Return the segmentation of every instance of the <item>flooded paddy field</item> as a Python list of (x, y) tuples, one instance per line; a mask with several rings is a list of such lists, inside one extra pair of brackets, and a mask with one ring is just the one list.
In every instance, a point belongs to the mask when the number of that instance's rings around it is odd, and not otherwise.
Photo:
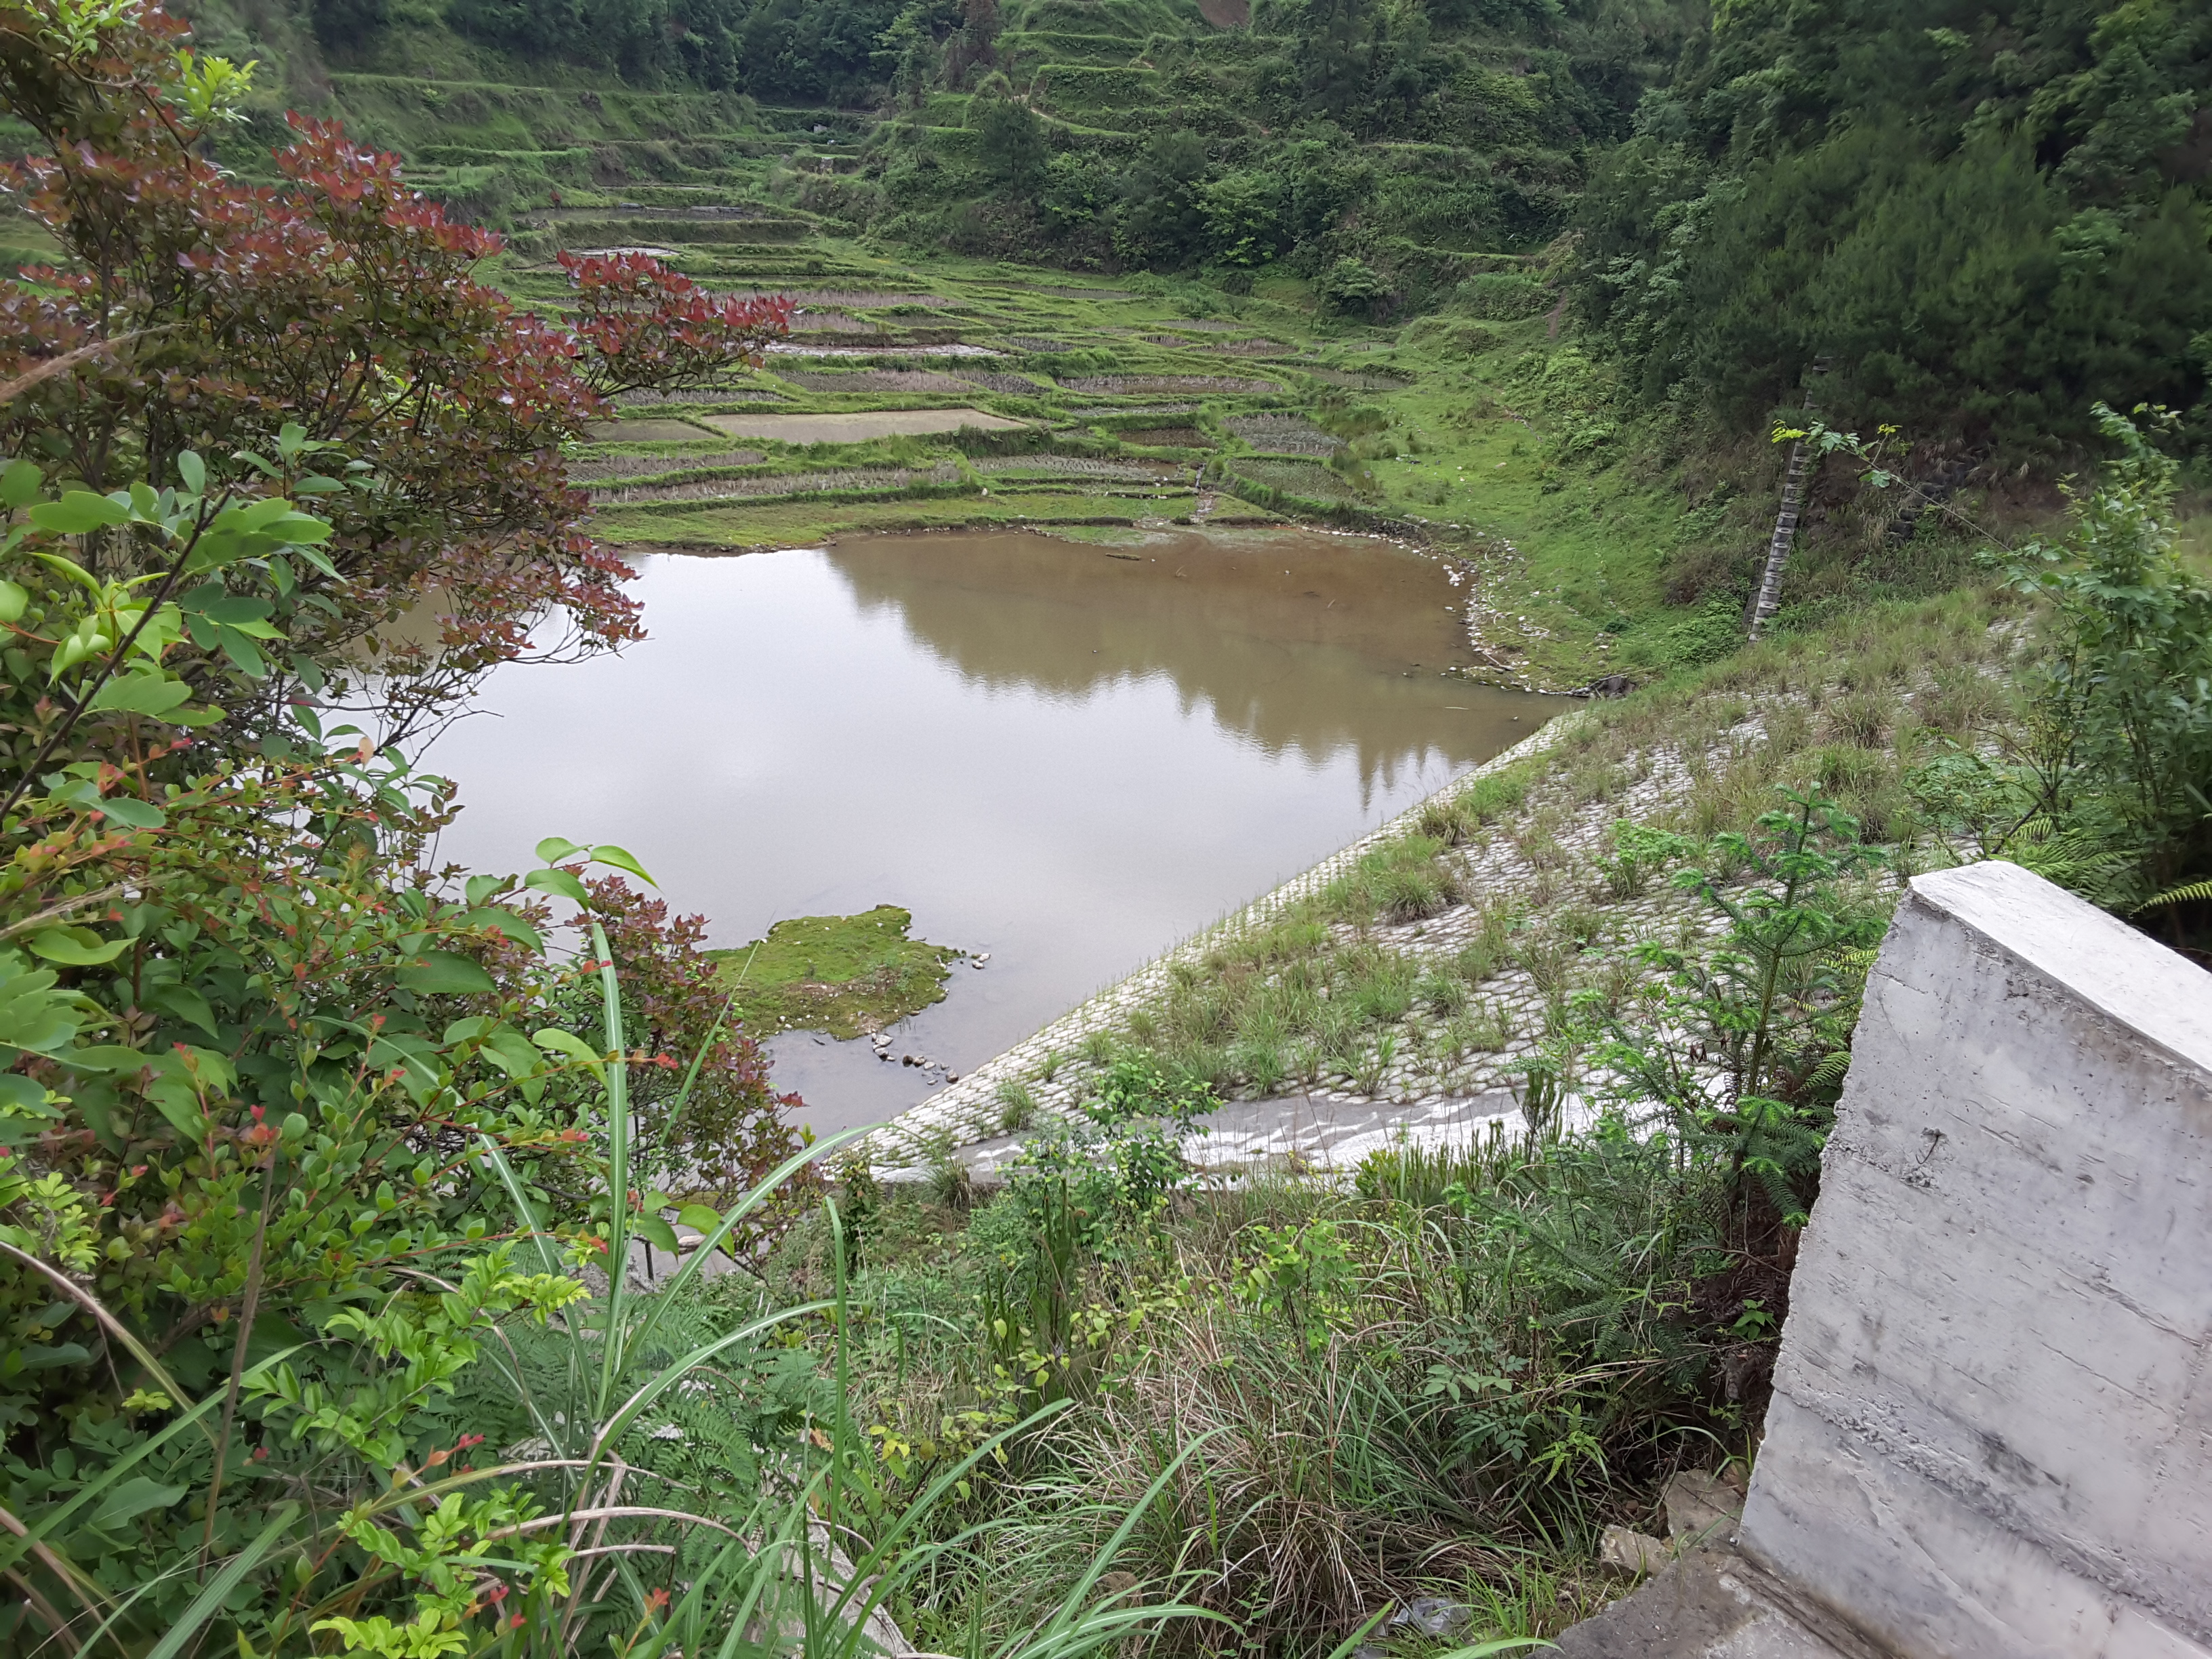
[(702, 416), (706, 423), (728, 435), (774, 440), (789, 443), (851, 442), (886, 436), (951, 433), (964, 428), (984, 430), (1013, 429), (1024, 423), (972, 408), (954, 408), (813, 413), (764, 412)]

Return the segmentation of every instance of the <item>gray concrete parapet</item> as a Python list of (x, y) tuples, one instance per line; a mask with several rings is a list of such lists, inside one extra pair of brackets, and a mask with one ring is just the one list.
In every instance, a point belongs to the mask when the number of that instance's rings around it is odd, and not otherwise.
[(2212, 975), (2095, 908), (2014, 865), (1990, 861), (1916, 878), (1873, 969), (1816, 1206), (1801, 1249), (1766, 1429), (1738, 1546), (1777, 1577), (1907, 1659), (2212, 1659)]

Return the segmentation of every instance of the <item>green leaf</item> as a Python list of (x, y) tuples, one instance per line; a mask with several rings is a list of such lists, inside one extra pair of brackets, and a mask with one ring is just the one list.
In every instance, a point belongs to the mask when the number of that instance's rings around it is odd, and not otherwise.
[(52, 1057), (72, 1070), (83, 1073), (99, 1073), (141, 1068), (155, 1063), (155, 1057), (145, 1052), (118, 1045), (94, 1045), (57, 1052)]
[(424, 1100), (438, 1085), (442, 1055), (436, 1046), (422, 1037), (404, 1034), (386, 1032), (373, 1041), (367, 1054), (371, 1066), (385, 1071), (398, 1066), (403, 1073), (403, 1084), (411, 1097)]
[(532, 871), (524, 877), (524, 886), (569, 899), (580, 905), (589, 903), (589, 895), (581, 880), (568, 872), (554, 869)]
[(82, 1364), (92, 1358), (89, 1351), (78, 1343), (66, 1342), (53, 1344), (22, 1344), (14, 1351), (15, 1369), (25, 1371), (39, 1370)]
[(110, 820), (130, 829), (157, 829), (166, 826), (166, 814), (161, 808), (129, 796), (102, 797), (100, 811)]
[(108, 1494), (94, 1514), (93, 1524), (104, 1528), (122, 1525), (150, 1510), (168, 1508), (178, 1503), (190, 1489), (184, 1486), (166, 1486), (142, 1475), (125, 1481)]
[(322, 552), (313, 545), (302, 543), (293, 544), (292, 551), (324, 574), (335, 580), (338, 579), (339, 574), (334, 563)]
[(99, 581), (81, 566), (63, 556), (42, 552), (33, 552), (31, 556), (83, 586), (94, 596), (100, 595), (103, 591)]
[(538, 931), (514, 912), (501, 907), (484, 906), (470, 911), (463, 919), (464, 925), (490, 928), (511, 941), (541, 951), (544, 948), (544, 940)]
[(247, 529), (260, 530), (294, 511), (293, 503), (284, 496), (271, 496), (260, 499), (240, 510), (239, 522)]
[(190, 1103), (192, 1132), (197, 1133), (199, 1123), (198, 1098), (203, 1092), (221, 1096), (228, 1093), (236, 1083), (236, 1070), (226, 1055), (200, 1047), (178, 1043), (160, 1051), (139, 1054), (138, 1059), (157, 1073), (149, 1094), (165, 1089), (180, 1092)]
[(623, 848), (611, 844), (599, 844), (590, 848), (590, 857), (595, 861), (636, 876), (648, 884), (657, 888), (657, 884), (634, 855)]
[(398, 969), (395, 976), (400, 986), (422, 994), (479, 994), (496, 992), (495, 983), (480, 965), (465, 957), (443, 951), (427, 950)]
[(217, 623), (238, 626), (265, 619), (274, 610), (270, 602), (248, 596), (230, 593), (216, 583), (210, 582), (191, 591), (178, 601), (184, 613), (203, 615)]
[(502, 1027), (488, 1035), (483, 1040), (480, 1052), (483, 1058), (512, 1077), (521, 1078), (533, 1075), (540, 1069), (542, 1063), (539, 1054), (518, 1032)]
[(153, 1006), (205, 1031), (211, 1036), (219, 1036), (212, 1008), (204, 995), (198, 991), (182, 984), (164, 984), (149, 988), (145, 999)]
[(257, 680), (266, 675), (266, 659), (245, 633), (227, 625), (219, 629), (220, 643), (226, 654), (242, 672)]
[(28, 596), (27, 591), (12, 581), (0, 580), (0, 623), (13, 623), (20, 620), (27, 606)]
[(72, 993), (55, 989), (57, 977), (51, 970), (40, 969), (29, 974), (18, 974), (0, 992), (0, 1045), (35, 1053), (51, 1053), (76, 1037), (82, 1023)]
[(134, 713), (161, 717), (188, 701), (192, 690), (187, 683), (154, 670), (112, 678), (101, 688), (90, 704), (93, 708)]
[(166, 1632), (143, 1659), (172, 1659), (189, 1645), (197, 1647), (202, 1627), (222, 1607), (237, 1587), (292, 1527), (300, 1508), (296, 1504), (287, 1503), (279, 1507), (269, 1525), (214, 1575), (189, 1607), (167, 1626)]
[(632, 1218), (631, 1232), (652, 1244), (673, 1255), (678, 1253), (678, 1241), (672, 1227), (665, 1218), (654, 1214), (647, 1213)]
[(550, 837), (539, 842), (535, 849), (535, 855), (546, 865), (556, 865), (568, 860), (583, 849), (575, 843), (560, 837)]
[(532, 1041), (540, 1048), (564, 1055), (592, 1068), (596, 1074), (603, 1062), (601, 1054), (573, 1033), (559, 1028), (546, 1028), (533, 1034)]
[(705, 1234), (710, 1234), (720, 1225), (723, 1218), (720, 1212), (708, 1206), (694, 1203), (683, 1206), (678, 1213), (679, 1223)]
[(204, 460), (195, 452), (187, 450), (179, 453), (176, 462), (178, 472), (186, 489), (195, 495), (204, 495), (206, 488), (206, 474)]
[(386, 1031), (380, 1035), (371, 1044), (369, 1054), (372, 1063), (380, 1066), (402, 1064), (420, 1071), (426, 1077), (434, 1079), (442, 1057), (438, 1045), (424, 1036), (408, 1033)]
[(32, 938), (29, 947), (35, 955), (69, 966), (94, 966), (110, 963), (131, 945), (131, 939), (103, 940), (89, 928), (79, 927), (46, 928)]
[(284, 545), (293, 547), (327, 540), (334, 532), (331, 524), (313, 515), (295, 512), (279, 518), (262, 527), (263, 532)]
[(33, 1079), (17, 1073), (0, 1073), (0, 1103), (17, 1112), (55, 1119), (62, 1115), (60, 1109), (47, 1103), (45, 1097), (47, 1091)]
[(43, 487), (44, 478), (41, 469), (31, 460), (19, 458), (9, 462), (4, 471), (0, 471), (0, 504), (11, 511), (20, 509), (37, 498)]
[(129, 508), (106, 497), (83, 491), (70, 491), (56, 501), (44, 502), (32, 507), (28, 517), (40, 527), (58, 534), (82, 534), (94, 529), (123, 524), (129, 519)]

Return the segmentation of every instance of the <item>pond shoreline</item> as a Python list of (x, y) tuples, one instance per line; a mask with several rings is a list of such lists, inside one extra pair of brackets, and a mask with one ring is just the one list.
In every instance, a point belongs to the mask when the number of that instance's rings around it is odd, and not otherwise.
[[(1040, 1115), (1073, 1119), (1079, 1110), (1079, 1086), (1074, 1079), (1040, 1079), (1054, 1056), (1073, 1061), (1088, 1037), (1115, 1030), (1127, 1012), (1162, 999), (1179, 963), (1194, 963), (1222, 939), (1271, 918), (1325, 886), (1377, 847), (1409, 833), (1432, 804), (1452, 799), (1473, 781), (1547, 752), (1560, 740), (1574, 711), (1565, 709), (1506, 750), (1455, 775), (1442, 787), (1315, 865), (1206, 927), (1048, 1024), (1035, 1034), (969, 1071), (930, 1098), (896, 1115), (857, 1145), (885, 1179), (918, 1171), (921, 1165), (948, 1148), (957, 1152), (1005, 1139), (1000, 1088), (1007, 1085), (1027, 1088)], [(1446, 1097), (1425, 1095), (1405, 1104), (1437, 1103)]]

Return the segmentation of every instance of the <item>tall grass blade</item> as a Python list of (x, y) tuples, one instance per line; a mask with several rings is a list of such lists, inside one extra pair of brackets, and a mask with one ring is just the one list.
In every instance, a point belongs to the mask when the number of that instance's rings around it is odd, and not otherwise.
[(605, 1042), (611, 1056), (604, 1073), (610, 1140), (610, 1218), (607, 1269), (610, 1286), (602, 1347), (601, 1377), (594, 1419), (603, 1418), (624, 1362), (623, 1315), (628, 1290), (630, 1190), (630, 1158), (625, 1037), (620, 1003), (619, 984), (604, 927), (594, 919), (591, 932), (601, 981)]
[(664, 1313), (701, 1273), (707, 1261), (737, 1227), (800, 1169), (881, 1127), (878, 1123), (856, 1127), (817, 1141), (794, 1154), (762, 1180), (723, 1216), (721, 1222), (693, 1249), (652, 1300), (630, 1340), (632, 1348), (644, 1346), (656, 1329)]

